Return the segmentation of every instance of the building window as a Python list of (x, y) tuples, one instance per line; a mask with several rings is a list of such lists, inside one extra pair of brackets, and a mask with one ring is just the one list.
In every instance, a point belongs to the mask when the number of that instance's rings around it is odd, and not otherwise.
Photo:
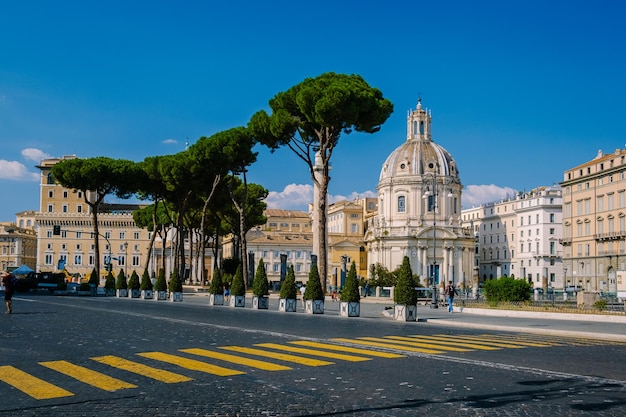
[(280, 263), (274, 263), (273, 266), (273, 272), (276, 273), (280, 272)]
[(137, 267), (140, 265), (140, 256), (138, 255), (133, 255), (131, 259), (132, 265), (132, 266)]
[(133, 236), (134, 240), (139, 240), (140, 238), (140, 233), (138, 232), (134, 232)]
[(44, 264), (47, 265), (52, 265), (53, 263), (53, 255), (51, 254), (47, 254), (45, 255)]
[(552, 213), (550, 215), (550, 223), (554, 223), (555, 221), (555, 215), (556, 214)]
[(399, 196), (398, 199), (398, 212), (405, 212), (406, 208), (405, 203), (405, 196)]
[(358, 224), (351, 224), (351, 233), (358, 233)]
[(53, 210), (53, 206), (52, 204), (48, 204), (48, 212), (51, 213), (55, 210)]
[(66, 199), (68, 198), (68, 192), (69, 191), (65, 190), (63, 192), (63, 198)]
[(74, 265), (82, 265), (82, 255), (75, 255), (74, 258)]

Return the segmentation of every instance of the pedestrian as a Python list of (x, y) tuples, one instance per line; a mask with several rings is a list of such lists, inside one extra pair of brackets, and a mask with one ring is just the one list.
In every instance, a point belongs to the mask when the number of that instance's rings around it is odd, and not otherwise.
[(453, 310), (453, 301), (457, 291), (452, 281), (449, 281), (448, 285), (445, 288), (444, 292), (446, 299), (448, 303), (448, 312), (452, 312)]
[(369, 284), (370, 283), (366, 282), (364, 288), (364, 297), (368, 297), (367, 296), (369, 292)]
[(228, 282), (225, 282), (224, 285), (224, 297), (226, 302), (230, 301), (229, 300), (230, 294), (230, 286)]
[(306, 286), (304, 285), (303, 284), (300, 288), (300, 292), (303, 299), (304, 301), (304, 295), (306, 290)]
[(6, 272), (2, 278), (2, 283), (5, 288), (5, 302), (7, 310), (6, 313), (8, 314), (12, 314), (12, 297), (15, 289), (16, 279), (14, 275), (10, 273)]

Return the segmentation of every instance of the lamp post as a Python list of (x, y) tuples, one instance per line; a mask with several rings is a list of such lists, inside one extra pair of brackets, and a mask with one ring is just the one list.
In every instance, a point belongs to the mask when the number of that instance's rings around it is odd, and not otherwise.
[[(430, 309), (438, 309), (437, 294), (436, 271), (437, 264), (436, 257), (436, 245), (437, 240), (436, 227), (436, 219), (437, 201), (438, 193), (436, 185), (436, 179), (437, 175), (435, 170), (432, 176), (432, 193), (428, 188), (424, 195), (426, 201), (428, 212), (432, 207), (433, 217), (433, 258), (430, 276), (432, 289), (431, 294), (431, 300)], [(432, 205), (430, 200), (432, 194)]]
[(124, 269), (125, 275), (127, 278), (127, 267), (128, 259), (127, 255), (128, 251), (128, 242), (124, 242), (125, 257), (124, 258)]

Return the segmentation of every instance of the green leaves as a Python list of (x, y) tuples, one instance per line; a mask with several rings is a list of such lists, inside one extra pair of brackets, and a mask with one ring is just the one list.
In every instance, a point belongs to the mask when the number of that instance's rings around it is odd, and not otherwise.
[(253, 294), (259, 297), (269, 295), (269, 283), (267, 277), (265, 266), (262, 258), (261, 258), (258, 265), (253, 282)]
[(417, 295), (414, 287), (413, 276), (408, 256), (405, 256), (401, 266), (398, 271), (398, 277), (397, 284), (394, 291), (394, 300), (395, 304), (408, 305), (415, 305), (417, 302)]
[(346, 278), (345, 284), (341, 291), (340, 301), (345, 302), (360, 302), (359, 284), (357, 279), (356, 268), (355, 262), (352, 262)]

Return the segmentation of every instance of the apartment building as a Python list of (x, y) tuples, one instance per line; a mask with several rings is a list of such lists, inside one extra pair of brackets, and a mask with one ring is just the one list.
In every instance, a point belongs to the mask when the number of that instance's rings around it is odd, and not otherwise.
[[(95, 250), (92, 212), (86, 203), (82, 192), (68, 189), (55, 182), (51, 172), (53, 166), (62, 160), (77, 158), (74, 156), (65, 156), (61, 158), (44, 159), (38, 167), (41, 173), (40, 188), (40, 210), (33, 215), (37, 232), (37, 261), (33, 268), (39, 272), (57, 272), (67, 270), (70, 274), (84, 276), (89, 275), (95, 266)], [(103, 204), (98, 215), (100, 256), (101, 278), (105, 277), (107, 272), (104, 268), (106, 262), (111, 258), (113, 271), (116, 275), (123, 268), (128, 275), (134, 270), (142, 274), (150, 241), (150, 232), (137, 227), (132, 216), (133, 210), (137, 209), (138, 205)], [(87, 199), (93, 198), (87, 194)]]
[(600, 150), (594, 159), (565, 171), (563, 180), (560, 184), (563, 189), (563, 235), (562, 240), (565, 281), (567, 286), (574, 286), (586, 290), (613, 293), (617, 291), (617, 271), (625, 271), (626, 229), (626, 149), (616, 149), (613, 153), (605, 154)]
[(472, 230), (476, 238), (475, 261), (475, 268), (480, 283), (505, 276), (525, 279), (536, 288), (563, 288), (565, 282), (560, 239), (562, 232), (562, 189), (557, 186), (542, 186), (515, 196), (462, 211), (463, 224)]
[(328, 279), (330, 290), (341, 288), (345, 282), (346, 271), (350, 268), (350, 263), (355, 262), (356, 270), (359, 277), (367, 278), (368, 272), (367, 251), (364, 239), (366, 220), (377, 212), (377, 198), (363, 198), (350, 201), (342, 200), (329, 205), (327, 214), (328, 246), (328, 267), (330, 275)]

